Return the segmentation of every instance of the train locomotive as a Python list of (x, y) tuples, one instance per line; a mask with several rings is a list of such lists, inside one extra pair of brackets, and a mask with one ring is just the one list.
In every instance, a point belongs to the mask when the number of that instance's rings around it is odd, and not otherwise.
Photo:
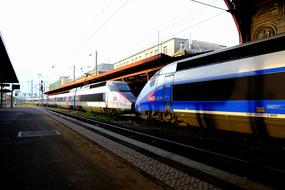
[(224, 130), (244, 133), (255, 134), (263, 138), (270, 137), (285, 138), (285, 35), (280, 35), (244, 44), (218, 51), (210, 52), (171, 63), (164, 67), (155, 74), (151, 78), (144, 87), (137, 99), (135, 106), (136, 111), (140, 113), (143, 117), (152, 118), (165, 121), (166, 120), (184, 126), (194, 126)]
[(126, 82), (116, 81), (105, 81), (107, 82), (102, 82), (86, 85), (81, 87), (75, 88), (66, 93), (48, 96), (46, 102), (47, 106), (55, 106), (65, 108), (78, 109), (88, 111), (100, 112), (116, 114), (130, 112), (134, 111), (134, 105), (136, 98), (131, 91), (130, 87)]

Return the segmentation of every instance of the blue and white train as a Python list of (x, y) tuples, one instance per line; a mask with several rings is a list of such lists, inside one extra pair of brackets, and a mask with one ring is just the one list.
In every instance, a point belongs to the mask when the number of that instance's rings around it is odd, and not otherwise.
[(89, 111), (111, 113), (123, 113), (130, 112), (134, 111), (134, 104), (137, 98), (133, 94), (128, 84), (129, 83), (118, 81), (105, 81), (107, 82), (102, 82), (86, 85), (82, 87), (75, 88), (66, 93), (48, 96), (46, 102), (47, 106), (56, 106), (64, 108), (71, 108), (84, 110)]
[(280, 35), (250, 43), (245, 44), (222, 50), (208, 53), (171, 63), (160, 70), (147, 82), (137, 99), (135, 107), (136, 111), (149, 118), (171, 121), (181, 125), (190, 126), (198, 126), (245, 133), (257, 134), (262, 137), (272, 137), (285, 138), (285, 35)]

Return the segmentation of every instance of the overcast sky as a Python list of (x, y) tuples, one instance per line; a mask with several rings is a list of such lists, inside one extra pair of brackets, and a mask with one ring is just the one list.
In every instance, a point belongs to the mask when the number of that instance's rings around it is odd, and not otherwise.
[[(238, 45), (238, 36), (235, 24), (230, 14), (225, 11), (209, 7), (187, 0), (0, 0), (0, 30), (10, 58), (21, 84), (22, 91), (30, 90), (28, 81), (33, 80), (38, 83), (40, 73), (47, 82), (55, 81), (61, 74), (72, 76), (72, 66), (75, 65), (78, 76), (81, 66), (86, 71), (95, 65), (94, 52), (98, 50), (98, 62), (113, 63), (153, 45), (157, 44), (158, 40), (163, 41), (173, 37), (187, 38), (191, 35), (192, 40), (199, 40), (229, 46)], [(200, 0), (212, 5), (227, 9), (223, 0)]]

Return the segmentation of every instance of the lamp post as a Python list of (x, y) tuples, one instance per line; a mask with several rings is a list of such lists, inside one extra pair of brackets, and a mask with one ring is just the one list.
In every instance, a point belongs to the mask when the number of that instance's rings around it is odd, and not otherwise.
[(87, 77), (91, 74), (89, 72), (85, 72), (87, 73), (83, 73), (85, 74), (85, 78), (84, 85), (88, 84), (86, 83)]
[(41, 93), (42, 95), (42, 80), (41, 79), (43, 78), (42, 74), (38, 74), (39, 83), (38, 96), (39, 103), (43, 102), (42, 101), (41, 97), (42, 97)]
[(31, 80), (31, 102), (33, 105), (33, 80)]
[(72, 82), (75, 82), (75, 65), (71, 66), (73, 67), (68, 67), (68, 70), (71, 70), (72, 68), (72, 74), (70, 74), (70, 78), (74, 81)]
[(75, 65), (73, 65), (73, 80), (75, 83)]

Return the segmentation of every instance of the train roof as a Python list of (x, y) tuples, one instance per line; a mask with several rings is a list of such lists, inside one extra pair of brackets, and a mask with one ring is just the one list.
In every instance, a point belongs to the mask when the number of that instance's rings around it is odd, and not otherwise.
[(223, 62), (237, 59), (242, 58), (255, 56), (274, 52), (285, 50), (285, 34), (280, 34), (282, 35), (278, 35), (259, 40), (258, 40), (254, 42), (250, 42), (243, 44), (220, 50), (210, 52), (192, 57), (177, 61), (177, 71), (192, 68), (211, 64), (219, 62)]

